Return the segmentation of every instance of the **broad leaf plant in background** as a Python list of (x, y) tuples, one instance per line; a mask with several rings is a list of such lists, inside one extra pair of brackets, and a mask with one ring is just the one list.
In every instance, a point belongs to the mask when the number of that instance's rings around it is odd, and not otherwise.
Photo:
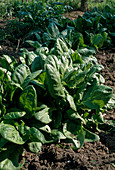
[[(105, 81), (104, 77), (99, 73), (104, 67), (98, 64), (98, 62), (95, 56), (97, 50), (102, 47), (113, 44), (113, 38), (115, 33), (113, 32), (114, 24), (110, 26), (110, 21), (105, 19), (109, 17), (114, 21), (114, 15), (111, 8), (107, 7), (108, 12), (103, 13), (98, 11), (98, 9), (94, 9), (93, 13), (86, 12), (83, 17), (79, 17), (75, 21), (71, 21), (62, 17), (62, 19), (51, 20), (42, 32), (34, 31), (29, 32), (28, 39), (24, 42), (26, 46), (31, 46), (35, 49), (29, 52), (26, 48), (22, 48), (20, 53), (19, 62), (13, 57), (9, 57), (8, 55), (3, 55), (0, 59), (1, 66), (0, 69), (0, 85), (1, 83), (0, 92), (0, 169), (3, 170), (10, 168), (11, 169), (20, 169), (19, 161), (24, 147), (28, 147), (30, 151), (36, 153), (40, 151), (43, 144), (54, 143), (59, 143), (62, 141), (72, 143), (72, 148), (77, 149), (83, 146), (85, 142), (93, 142), (99, 140), (99, 136), (94, 132), (103, 130), (111, 132), (115, 131), (114, 122), (107, 123), (103, 116), (106, 110), (115, 106), (115, 96), (111, 87), (104, 85)], [(63, 26), (61, 22), (63, 19)]]

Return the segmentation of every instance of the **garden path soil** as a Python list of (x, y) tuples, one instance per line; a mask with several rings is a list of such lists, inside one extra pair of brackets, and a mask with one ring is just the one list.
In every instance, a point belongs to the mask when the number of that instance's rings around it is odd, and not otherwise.
[[(83, 147), (76, 151), (72, 150), (71, 148), (71, 144), (60, 143), (58, 144), (43, 145), (42, 149), (43, 150), (36, 154), (30, 152), (26, 149), (24, 149), (24, 153), (22, 155), (21, 160), (21, 164), (25, 159), (25, 163), (23, 166), (22, 170), (54, 170), (52, 169), (61, 170), (111, 170), (115, 170), (115, 133), (108, 133), (100, 132), (102, 133), (98, 133), (100, 137), (100, 140), (96, 142), (90, 143), (85, 143)], [(115, 48), (114, 48), (103, 51), (99, 51), (96, 55), (98, 62), (104, 66), (104, 68), (102, 71), (102, 75), (104, 76), (105, 80), (105, 84), (113, 88), (115, 94)], [(15, 52), (16, 46), (7, 40), (3, 42), (0, 42), (0, 56), (2, 56), (2, 54), (6, 54), (10, 56), (13, 56), (18, 57), (18, 52)], [(114, 119), (115, 121), (115, 108), (111, 110), (110, 110), (106, 113), (106, 117), (109, 121), (109, 119)], [(74, 18), (72, 14), (73, 13), (67, 15), (72, 19), (75, 19), (78, 15), (79, 14), (83, 14), (80, 12), (76, 12), (76, 16), (74, 12)], [(3, 24), (4, 23), (0, 22), (0, 28), (2, 27), (3, 29)]]

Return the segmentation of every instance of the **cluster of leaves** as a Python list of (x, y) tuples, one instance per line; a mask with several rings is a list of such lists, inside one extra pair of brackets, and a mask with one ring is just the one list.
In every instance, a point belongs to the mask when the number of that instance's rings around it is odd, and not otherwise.
[[(54, 46), (50, 49), (46, 46), (37, 47), (35, 52), (23, 49), (20, 58), (20, 64), (15, 60), (4, 54), (1, 60), (2, 64), (0, 68), (0, 80), (1, 84), (0, 101), (0, 169), (9, 169), (9, 165), (11, 169), (19, 169), (20, 165), (18, 166), (19, 157), (23, 150), (23, 146), (27, 145), (30, 151), (37, 153), (41, 148), (42, 144), (54, 142), (59, 142), (62, 140), (73, 143), (73, 148), (76, 149), (80, 148), (85, 142), (90, 142), (99, 140), (99, 136), (95, 134), (95, 130), (99, 131), (103, 129), (107, 131), (114, 131), (114, 124), (107, 124), (103, 117), (103, 114), (106, 108), (115, 104), (114, 100), (113, 89), (104, 85), (104, 78), (98, 73), (104, 66), (99, 65), (95, 57), (91, 55), (92, 50), (88, 53), (88, 49), (85, 48), (80, 51), (73, 51), (59, 36), (55, 41)], [(79, 54), (81, 51), (82, 54), (84, 50), (84, 55)]]
[[(112, 28), (108, 28), (100, 33), (96, 32), (90, 39), (90, 43), (86, 45), (84, 36), (84, 32), (88, 34), (86, 21), (91, 24), (91, 20), (93, 24), (91, 28), (101, 24), (96, 21), (102, 19), (102, 15), (94, 22), (93, 15), (89, 22), (85, 17), (80, 17), (75, 21), (62, 18), (63, 24), (58, 20), (54, 18), (49, 20), (47, 27), (40, 32), (36, 31), (36, 30), (29, 33), (29, 37), (35, 37), (32, 39), (25, 42), (34, 47), (35, 51), (29, 51), (24, 48), (20, 55), (20, 62), (17, 62), (14, 57), (10, 57), (4, 54), (0, 60), (1, 65), (0, 69), (0, 85), (1, 83), (0, 92), (0, 170), (9, 169), (20, 169), (20, 165), (18, 164), (20, 155), (23, 151), (23, 147), (28, 147), (31, 151), (36, 153), (41, 150), (42, 144), (56, 142), (60, 142), (60, 140), (64, 140), (73, 144), (73, 149), (77, 149), (83, 146), (84, 142), (90, 142), (99, 140), (99, 136), (93, 132), (104, 130), (113, 132), (115, 129), (113, 120), (108, 125), (103, 116), (106, 109), (111, 108), (115, 106), (115, 96), (113, 93), (113, 89), (104, 85), (105, 81), (103, 77), (99, 72), (104, 67), (98, 64), (97, 59), (92, 55), (96, 53), (96, 49), (100, 47), (100, 43), (105, 42), (102, 38), (106, 38), (106, 30), (111, 30), (114, 36)], [(20, 23), (22, 19), (30, 22), (31, 17), (20, 18)], [(87, 17), (90, 14), (86, 13)], [(79, 31), (79, 24), (81, 28)], [(48, 18), (45, 15), (44, 18)], [(93, 47), (89, 47), (90, 44)]]
[[(114, 34), (115, 26), (115, 15), (114, 11), (111, 7), (107, 6), (101, 11), (96, 8), (94, 8), (91, 12), (87, 12), (82, 16), (78, 16), (78, 18), (77, 19), (73, 21), (69, 19), (62, 16), (62, 12), (63, 14), (65, 10), (64, 8), (64, 4), (60, 3), (51, 3), (38, 2), (40, 3), (30, 4), (23, 4), (22, 6), (18, 6), (15, 11), (14, 13), (15, 17), (15, 19), (9, 21), (9, 22), (6, 27), (6, 35), (10, 40), (15, 42), (18, 39), (22, 40), (23, 43), (26, 39), (37, 40), (36, 35), (37, 33), (41, 38), (45, 31), (47, 33), (48, 25), (53, 22), (57, 25), (59, 29), (56, 35), (61, 32), (67, 28), (70, 32), (66, 35), (67, 39), (69, 35), (69, 45), (71, 45), (71, 48), (75, 50), (82, 47), (92, 46), (96, 48), (96, 49), (101, 48), (106, 48), (110, 46), (113, 46), (115, 42), (115, 32)], [(46, 35), (49, 36), (50, 38), (50, 35)]]
[(107, 47), (107, 45), (110, 45), (115, 42), (114, 41), (115, 34), (114, 32), (115, 28), (115, 24), (110, 24), (115, 22), (115, 14), (114, 9), (108, 6), (107, 6), (102, 10), (104, 11), (101, 11), (96, 8), (94, 8), (91, 12), (87, 12), (82, 16), (84, 17), (80, 16), (75, 20), (76, 28), (76, 30), (82, 34), (84, 38), (84, 42), (87, 44), (91, 44), (91, 45), (95, 46), (95, 48)]
[(17, 39), (26, 37), (24, 36), (26, 35), (27, 36), (28, 33), (33, 30), (37, 30), (37, 31), (42, 33), (45, 29), (46, 30), (48, 24), (52, 21), (58, 22), (62, 16), (66, 9), (65, 5), (62, 3), (54, 3), (41, 1), (37, 2), (37, 1), (34, 3), (22, 3), (24, 4), (16, 3), (12, 4), (13, 14), (13, 19), (8, 21), (8, 23), (6, 27), (7, 37), (8, 37), (14, 41)]
[[(102, 48), (106, 48), (110, 46), (114, 46), (114, 42), (115, 32), (114, 33), (115, 27), (115, 23), (114, 25), (115, 20), (115, 16), (114, 11), (111, 7), (107, 6), (106, 6), (103, 11), (101, 11), (96, 8), (94, 8), (90, 13), (89, 11), (87, 12), (82, 16), (78, 16), (78, 18), (77, 19), (73, 21), (67, 18), (62, 18), (57, 22), (54, 23), (58, 26), (58, 29), (55, 29), (55, 33), (53, 35), (50, 31), (50, 25), (47, 26), (47, 30), (45, 30), (43, 31), (47, 33), (38, 34), (42, 37), (43, 43), (45, 42), (47, 43), (52, 40), (61, 35), (61, 36), (65, 37), (64, 38), (71, 48), (75, 50), (80, 48), (83, 47), (93, 46), (95, 49)], [(67, 41), (68, 39), (68, 43)]]

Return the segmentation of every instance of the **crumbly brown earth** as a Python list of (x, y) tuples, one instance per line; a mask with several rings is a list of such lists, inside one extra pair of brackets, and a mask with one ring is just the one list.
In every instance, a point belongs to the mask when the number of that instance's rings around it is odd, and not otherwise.
[[(102, 133), (98, 133), (100, 137), (100, 140), (96, 142), (90, 143), (85, 143), (83, 147), (76, 151), (71, 149), (71, 144), (60, 143), (58, 144), (43, 145), (42, 149), (39, 153), (35, 154), (28, 151), (28, 150), (24, 149), (24, 152), (21, 158), (21, 164), (25, 159), (25, 163), (23, 166), (22, 170), (54, 170), (52, 169), (61, 170), (111, 170), (115, 170), (115, 133), (110, 133), (100, 132)], [(114, 48), (103, 51), (99, 51), (96, 55), (98, 62), (104, 66), (104, 68), (102, 71), (102, 75), (104, 76), (105, 80), (105, 84), (113, 88), (115, 94), (115, 48)], [(10, 56), (13, 56), (18, 57), (18, 52), (16, 52), (16, 47), (18, 47), (7, 40), (1, 43), (0, 44), (0, 56), (2, 56), (2, 54), (6, 54)], [(115, 109), (114, 109), (107, 111), (106, 116), (107, 119), (111, 119), (115, 120)], [(81, 16), (81, 12), (78, 12), (74, 13), (74, 18), (72, 14), (68, 14), (71, 19), (75, 19), (78, 15), (79, 13)], [(4, 27), (2, 22), (0, 22), (0, 28)]]

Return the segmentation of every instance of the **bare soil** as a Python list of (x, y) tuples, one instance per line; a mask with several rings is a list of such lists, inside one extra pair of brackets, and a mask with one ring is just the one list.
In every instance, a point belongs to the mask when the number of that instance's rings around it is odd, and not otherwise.
[[(76, 151), (71, 149), (71, 144), (63, 143), (63, 142), (58, 144), (52, 143), (54, 144), (43, 145), (42, 149), (43, 150), (36, 154), (30, 152), (26, 149), (24, 149), (24, 153), (22, 154), (21, 161), (22, 163), (25, 159), (25, 164), (23, 165), (22, 170), (54, 170), (52, 169), (61, 170), (111, 170), (115, 170), (115, 133), (108, 133), (100, 132), (102, 133), (98, 133), (100, 137), (100, 140), (96, 142), (90, 143), (85, 143), (83, 147)], [(115, 48), (114, 48), (103, 51), (99, 51), (96, 55), (98, 62), (104, 66), (104, 68), (102, 71), (102, 75), (104, 76), (105, 80), (105, 84), (113, 88), (115, 94)], [(4, 55), (2, 54), (8, 54), (6, 55), (18, 57), (18, 52), (16, 52), (16, 47), (18, 46), (13, 44), (7, 40), (3, 41), (5, 42), (0, 42), (0, 56)], [(114, 109), (107, 111), (106, 116), (107, 120), (111, 119), (115, 120), (115, 107)], [(66, 14), (65, 16), (70, 18), (71, 19), (76, 19), (78, 15), (82, 15), (84, 13), (76, 11), (78, 12), (74, 12)], [(1, 20), (0, 24), (0, 28), (4, 28), (4, 25)]]

